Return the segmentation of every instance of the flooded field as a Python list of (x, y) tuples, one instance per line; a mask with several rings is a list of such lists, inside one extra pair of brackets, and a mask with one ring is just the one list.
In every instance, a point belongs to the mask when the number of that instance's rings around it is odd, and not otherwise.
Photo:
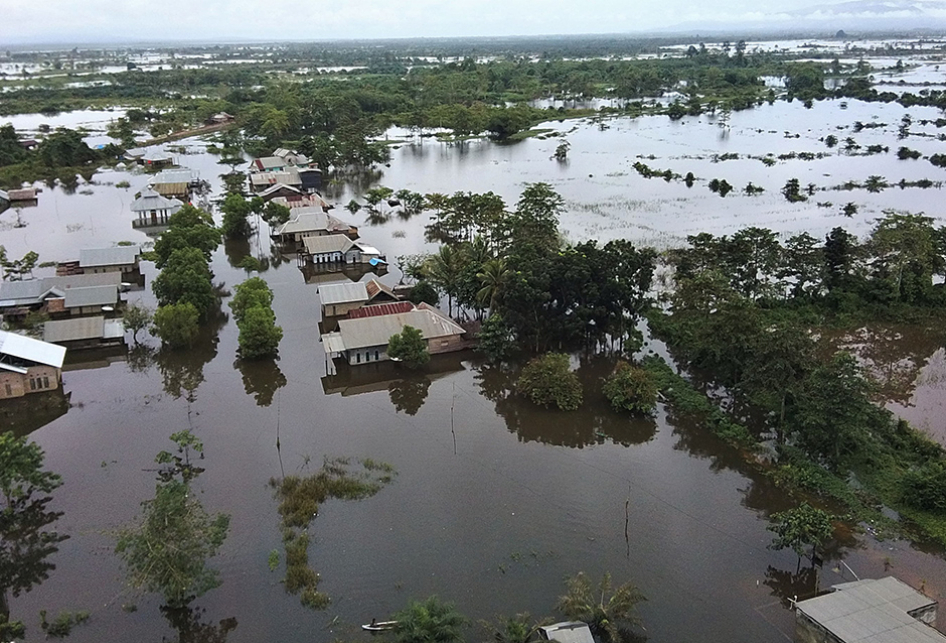
[[(468, 352), (435, 358), (424, 375), (407, 375), (393, 363), (330, 369), (318, 339), (318, 283), (307, 283), (291, 257), (284, 261), (269, 245), (264, 223), (258, 243), (223, 245), (211, 262), (217, 280), (231, 287), (246, 277), (235, 265), (249, 253), (270, 259), (261, 275), (275, 292), (274, 311), (284, 333), (278, 362), (243, 364), (236, 358), (237, 329), (225, 315), (209, 325), (200, 344), (186, 354), (160, 351), (155, 341), (127, 355), (72, 355), (63, 382), (71, 407), (40, 429), (23, 416), (9, 421), (44, 446), (48, 468), (64, 476), (52, 506), (65, 513), (56, 526), (71, 537), (60, 545), (47, 581), (10, 601), (12, 616), (26, 620), (29, 641), (39, 640), (38, 611), (89, 610), (92, 618), (69, 637), (76, 642), (112, 640), (291, 641), (363, 640), (359, 625), (401, 608), (408, 599), (436, 593), (476, 620), (524, 612), (549, 616), (566, 577), (580, 571), (635, 582), (649, 599), (640, 609), (650, 642), (725, 641), (734, 643), (790, 640), (794, 627), (788, 601), (837, 582), (891, 573), (938, 598), (946, 597), (946, 562), (940, 549), (854, 534), (838, 545), (818, 571), (797, 571), (794, 553), (768, 550), (767, 514), (790, 507), (791, 499), (745, 467), (739, 455), (705, 431), (663, 409), (651, 420), (631, 420), (612, 412), (600, 395), (600, 381), (614, 366), (607, 356), (574, 355), (587, 398), (582, 410), (564, 415), (539, 409), (508, 392), (514, 373), (485, 364)], [(562, 225), (570, 241), (628, 239), (667, 248), (702, 230), (723, 235), (749, 225), (820, 235), (839, 225), (863, 236), (886, 208), (926, 213), (943, 221), (943, 169), (920, 160), (899, 161), (894, 152), (902, 144), (927, 156), (942, 149), (936, 110), (829, 100), (807, 110), (800, 102), (776, 104), (723, 117), (553, 122), (540, 126), (560, 135), (503, 145), (482, 141), (448, 144), (392, 130), (392, 162), (379, 173), (325, 189), (336, 215), (359, 226), (363, 240), (393, 257), (433, 249), (423, 236), (427, 214), (370, 225), (340, 207), (375, 184), (424, 192), (495, 191), (512, 204), (526, 182), (547, 181), (567, 199)], [(157, 597), (131, 594), (114, 551), (114, 534), (154, 492), (153, 459), (172, 433), (187, 427), (205, 442), (205, 470), (197, 484), (206, 510), (231, 513), (231, 532), (213, 565), (221, 569), (223, 584), (196, 601), (188, 622), (163, 618)], [(80, 248), (150, 240), (131, 225), (130, 203), (148, 175), (126, 169), (100, 172), (75, 186), (47, 185), (31, 208), (0, 214), (0, 241), (14, 257), (35, 249), (44, 261), (75, 259)], [(266, 557), (283, 546), (270, 478), (317, 469), (326, 456), (369, 457), (395, 466), (397, 479), (370, 499), (356, 502), (328, 501), (312, 524), (309, 557), (333, 603), (323, 613), (307, 610), (281, 586), (282, 568), (270, 572)], [(892, 408), (942, 440), (945, 436), (943, 341), (898, 342), (877, 331), (857, 340), (878, 347), (877, 367), (909, 361), (909, 373), (890, 396)], [(226, 170), (199, 140), (185, 140), (177, 161), (213, 184), (211, 199), (222, 194), (218, 175)], [(862, 183), (873, 174), (892, 184), (929, 178), (930, 188), (834, 189), (850, 181)], [(788, 203), (779, 190), (792, 177), (818, 188), (807, 203)], [(697, 179), (690, 189), (679, 179), (643, 178), (632, 166), (635, 162)], [(725, 179), (737, 189), (724, 198), (706, 188), (710, 178)], [(550, 159), (563, 137), (572, 145), (566, 163)], [(905, 114), (912, 118), (907, 139), (896, 139)], [(750, 181), (766, 192), (748, 197), (740, 191)], [(128, 296), (154, 305), (149, 289)], [(851, 219), (840, 213), (849, 201), (859, 206)], [(102, 122), (89, 113), (72, 117), (80, 123)], [(382, 280), (394, 285), (401, 276), (394, 268)], [(842, 142), (830, 149), (822, 139), (832, 134)], [(156, 273), (152, 264), (144, 264), (148, 284)], [(855, 122), (885, 125), (855, 131)], [(888, 147), (886, 152), (866, 154), (870, 145)]]

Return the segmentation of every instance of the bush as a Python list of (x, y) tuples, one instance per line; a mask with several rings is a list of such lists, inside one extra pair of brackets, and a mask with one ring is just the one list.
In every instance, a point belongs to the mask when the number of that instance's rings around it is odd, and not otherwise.
[(240, 355), (243, 359), (252, 360), (275, 356), (278, 351), (278, 347), (283, 335), (282, 328), (275, 325), (275, 316), (271, 307), (260, 305), (247, 309), (238, 323), (239, 331), (238, 339)]
[(193, 343), (199, 332), (199, 314), (196, 307), (192, 303), (187, 302), (179, 304), (172, 304), (159, 307), (154, 314), (154, 321), (153, 332), (166, 344), (174, 348), (188, 346)]
[(649, 372), (625, 362), (619, 362), (612, 375), (607, 378), (603, 387), (603, 393), (615, 410), (643, 414), (651, 414), (656, 407), (658, 393), (656, 385)]
[(903, 479), (901, 497), (904, 503), (917, 509), (935, 512), (946, 512), (946, 464), (942, 461), (934, 461), (906, 474)]
[(498, 361), (509, 355), (515, 347), (512, 331), (510, 327), (506, 324), (501, 315), (496, 313), (483, 322), (480, 331), (477, 335), (477, 349), (485, 354), (490, 361)]
[(389, 358), (395, 361), (400, 361), (410, 368), (417, 368), (427, 363), (430, 358), (426, 342), (423, 338), (421, 331), (408, 325), (403, 328), (402, 332), (391, 337), (386, 351)]
[(557, 353), (549, 353), (531, 360), (524, 368), (516, 384), (516, 390), (530, 398), (534, 403), (545, 406), (555, 405), (562, 410), (577, 410), (582, 402), (582, 386), (576, 374), (570, 370), (568, 355)]
[(427, 303), (433, 306), (439, 305), (440, 297), (435, 288), (427, 280), (420, 280), (412, 288), (408, 298), (412, 303), (419, 304), (423, 302)]

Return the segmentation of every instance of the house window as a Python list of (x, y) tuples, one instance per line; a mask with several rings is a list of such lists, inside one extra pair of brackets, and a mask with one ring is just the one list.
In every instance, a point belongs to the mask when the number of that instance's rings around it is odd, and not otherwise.
[(30, 378), (30, 389), (32, 390), (36, 390), (36, 380), (32, 378)]
[(8, 396), (12, 396), (12, 388), (10, 383), (5, 383), (5, 387), (6, 395)]
[(356, 363), (360, 363), (361, 361), (361, 356), (360, 352), (356, 352)]
[(49, 384), (49, 380), (48, 376), (43, 376), (43, 388), (47, 389), (51, 386)]
[(376, 350), (375, 353), (375, 360), (378, 361), (379, 361), (379, 351)]

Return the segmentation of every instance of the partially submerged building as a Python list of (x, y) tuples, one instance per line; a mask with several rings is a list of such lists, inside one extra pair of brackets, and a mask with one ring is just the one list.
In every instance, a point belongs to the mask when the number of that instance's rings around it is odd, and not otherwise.
[(171, 199), (178, 199), (182, 201), (189, 201), (193, 190), (197, 189), (201, 184), (199, 172), (186, 168), (178, 168), (176, 169), (166, 169), (159, 172), (149, 181), (149, 187), (163, 197)]
[(329, 234), (322, 236), (309, 236), (303, 238), (303, 247), (299, 253), (298, 258), (301, 263), (311, 263), (316, 265), (327, 264), (350, 264), (367, 263), (372, 265), (383, 262), (385, 258), (378, 249), (363, 243), (352, 240), (349, 236), (342, 234)]
[(170, 217), (184, 206), (181, 200), (174, 198), (167, 198), (159, 194), (151, 188), (147, 188), (133, 201), (130, 207), (131, 211), (137, 215), (137, 220), (133, 222), (133, 227), (138, 228), (166, 226)]
[(546, 626), (538, 627), (539, 633), (543, 639), (550, 641), (557, 641), (560, 643), (595, 643), (594, 639), (589, 627), (585, 622), (561, 622)]
[(935, 629), (938, 603), (892, 576), (880, 579), (867, 579), (835, 585), (830, 593), (796, 603), (796, 643), (946, 643), (946, 637)]
[(326, 355), (330, 357), (338, 356), (343, 358), (351, 365), (389, 360), (386, 351), (390, 338), (402, 332), (405, 326), (410, 326), (420, 331), (430, 354), (444, 353), (462, 350), (469, 347), (463, 337), (465, 330), (438, 310), (424, 304), (408, 312), (368, 316), (338, 320), (338, 331), (323, 333), (321, 337)]
[(7, 331), (0, 331), (0, 399), (16, 398), (33, 393), (57, 389), (61, 382), (61, 372), (66, 352), (66, 348)]
[(312, 237), (320, 237), (330, 235), (342, 235), (352, 240), (356, 240), (359, 236), (357, 227), (347, 224), (336, 217), (327, 213), (320, 207), (308, 207), (306, 208), (297, 208), (291, 211), (291, 218), (275, 230), (272, 236), (282, 244), (292, 246), (297, 249), (303, 246), (305, 239)]
[(83, 274), (96, 274), (108, 272), (116, 272), (122, 275), (123, 282), (137, 281), (140, 276), (140, 267), (139, 263), (141, 251), (140, 246), (116, 246), (107, 248), (85, 249), (80, 250), (80, 257), (78, 261), (61, 262), (57, 268), (57, 276), (63, 276)]
[(6, 318), (20, 319), (32, 312), (44, 312), (53, 317), (81, 316), (113, 312), (120, 302), (119, 292), (123, 277), (118, 271), (105, 273), (62, 276), (0, 283), (0, 313)]
[(398, 298), (389, 287), (376, 280), (372, 279), (367, 282), (344, 282), (321, 285), (318, 290), (321, 304), (322, 317), (342, 316), (367, 306), (397, 302)]
[(73, 349), (90, 348), (96, 348), (107, 345), (119, 344), (123, 342), (125, 330), (121, 319), (107, 319), (103, 316), (95, 316), (70, 319), (52, 320), (45, 323), (43, 327), (43, 338), (45, 342), (63, 345)]

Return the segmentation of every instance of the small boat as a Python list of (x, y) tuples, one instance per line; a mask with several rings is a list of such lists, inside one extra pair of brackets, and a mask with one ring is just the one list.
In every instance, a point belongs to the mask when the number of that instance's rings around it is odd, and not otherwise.
[(387, 631), (393, 629), (396, 624), (397, 626), (398, 621), (387, 621), (377, 622), (373, 620), (370, 624), (362, 625), (362, 629), (368, 631)]

